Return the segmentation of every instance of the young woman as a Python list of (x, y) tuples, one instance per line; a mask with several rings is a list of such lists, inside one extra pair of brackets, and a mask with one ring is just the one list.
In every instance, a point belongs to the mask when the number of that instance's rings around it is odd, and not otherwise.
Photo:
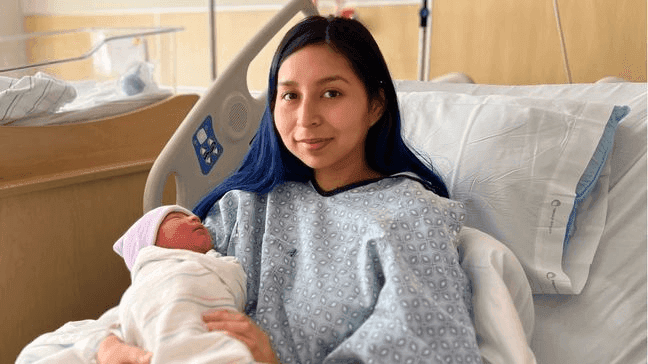
[(357, 21), (331, 17), (311, 17), (289, 30), (274, 56), (269, 77), (268, 105), (257, 135), (240, 169), (205, 197), (194, 210), (213, 235), (215, 248), (223, 254), (234, 255), (242, 262), (248, 278), (247, 315), (228, 312), (209, 312), (203, 317), (210, 330), (223, 330), (249, 344), (258, 343), (259, 361), (288, 363), (411, 362), (481, 362), (470, 316), (470, 290), (454, 245), (464, 217), (461, 205), (448, 199), (448, 193), (440, 178), (414, 155), (401, 138), (397, 97), (384, 58), (369, 31)]
[[(228, 311), (205, 312), (203, 319), (208, 330), (222, 330), (246, 343), (257, 362), (282, 363), (472, 363), (481, 362), (471, 317), (470, 284), (461, 268), (455, 243), (465, 215), (461, 204), (448, 199), (448, 193), (441, 179), (406, 146), (402, 139), (396, 94), (385, 60), (368, 30), (357, 21), (331, 17), (310, 17), (289, 30), (275, 54), (270, 71), (268, 105), (257, 134), (240, 169), (213, 190), (194, 209), (212, 235), (215, 250), (238, 258), (247, 274), (247, 299), (245, 314)], [(102, 343), (98, 356), (101, 363), (130, 363), (143, 353), (111, 336)]]

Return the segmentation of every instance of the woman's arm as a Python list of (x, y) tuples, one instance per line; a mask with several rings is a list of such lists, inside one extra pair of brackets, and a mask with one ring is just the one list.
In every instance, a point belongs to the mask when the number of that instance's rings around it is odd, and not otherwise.
[[(322, 363), (353, 362), (420, 362), (431, 363), (451, 361), (481, 363), (480, 356), (468, 308), (465, 304), (463, 288), (467, 283), (460, 271), (458, 261), (451, 262), (453, 255), (443, 253), (441, 249), (435, 250), (428, 246), (425, 250), (431, 254), (427, 255), (424, 251), (416, 249), (410, 251), (407, 244), (385, 243), (381, 249), (380, 262), (384, 275), (385, 284), (381, 287), (377, 301), (371, 314), (353, 334), (344, 339), (325, 359)], [(453, 249), (450, 245), (446, 249)]]
[(138, 347), (132, 346), (125, 343), (116, 336), (111, 334), (102, 341), (97, 352), (97, 360), (99, 364), (149, 364), (153, 354)]
[(266, 333), (259, 328), (249, 317), (242, 313), (226, 310), (206, 312), (203, 316), (203, 320), (206, 326), (209, 331), (222, 331), (246, 344), (256, 361), (261, 363), (280, 364), (272, 347), (269, 338)]

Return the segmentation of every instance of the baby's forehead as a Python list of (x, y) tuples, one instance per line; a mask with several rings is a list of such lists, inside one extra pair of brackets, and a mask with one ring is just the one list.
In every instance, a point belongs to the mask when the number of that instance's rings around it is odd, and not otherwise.
[(165, 216), (168, 217), (175, 215), (185, 216), (189, 216), (190, 215), (184, 212), (178, 211), (172, 211)]
[(175, 218), (183, 218), (189, 216), (188, 214), (183, 212), (177, 211), (173, 211), (169, 213), (160, 221), (160, 225), (164, 224), (169, 221)]
[(158, 233), (157, 231), (156, 242), (159, 237), (160, 230), (164, 228), (169, 226), (171, 220), (175, 218), (183, 218), (191, 215), (184, 212), (178, 211), (172, 211), (166, 215), (159, 224)]

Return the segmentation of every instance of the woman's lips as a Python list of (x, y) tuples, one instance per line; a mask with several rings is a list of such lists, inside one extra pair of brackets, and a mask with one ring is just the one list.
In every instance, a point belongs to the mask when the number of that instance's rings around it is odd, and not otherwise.
[(333, 140), (332, 138), (314, 138), (310, 139), (303, 139), (298, 142), (305, 144), (306, 148), (313, 151), (318, 150), (324, 148), (327, 144)]

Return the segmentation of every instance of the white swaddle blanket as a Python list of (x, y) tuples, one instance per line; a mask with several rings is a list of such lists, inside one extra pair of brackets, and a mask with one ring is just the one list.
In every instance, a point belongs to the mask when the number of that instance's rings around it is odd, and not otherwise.
[(209, 309), (228, 309), (242, 312), (246, 297), (246, 276), (236, 258), (223, 256), (213, 250), (203, 254), (186, 250), (161, 248), (156, 246), (150, 246), (141, 249), (131, 272), (132, 284), (124, 294), (120, 303), (119, 316), (124, 342), (137, 345), (153, 353), (152, 364), (167, 363), (255, 363), (252, 355), (244, 344), (222, 332), (208, 332), (202, 323), (202, 314)]

